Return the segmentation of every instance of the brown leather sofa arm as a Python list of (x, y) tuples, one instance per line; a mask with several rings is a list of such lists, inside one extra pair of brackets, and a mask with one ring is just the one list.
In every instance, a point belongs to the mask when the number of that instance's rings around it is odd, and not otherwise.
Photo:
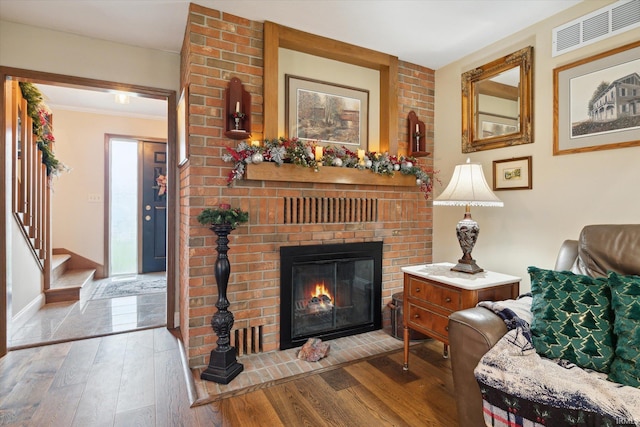
[(456, 396), (459, 425), (467, 427), (484, 426), (481, 393), (473, 372), (482, 356), (507, 332), (505, 322), (491, 311), (481, 307), (475, 307), (452, 313), (449, 317), (449, 339), (451, 363), (453, 368), (453, 378)]

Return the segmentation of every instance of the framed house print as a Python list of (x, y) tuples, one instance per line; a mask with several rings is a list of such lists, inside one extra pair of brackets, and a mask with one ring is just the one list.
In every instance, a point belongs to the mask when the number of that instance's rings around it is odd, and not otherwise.
[(553, 154), (557, 155), (626, 147), (640, 145), (640, 42), (636, 42), (554, 69), (554, 137)]

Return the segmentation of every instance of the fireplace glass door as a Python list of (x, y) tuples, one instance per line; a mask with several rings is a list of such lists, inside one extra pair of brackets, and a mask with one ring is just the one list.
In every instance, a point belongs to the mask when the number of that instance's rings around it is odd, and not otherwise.
[(342, 329), (372, 322), (373, 318), (373, 260), (369, 259), (357, 260), (302, 263), (293, 266), (293, 291), (294, 313), (292, 337), (296, 338), (330, 330)]
[[(348, 249), (342, 245), (340, 250), (322, 254), (301, 254), (300, 251), (311, 251), (310, 247), (298, 247), (289, 261), (283, 263), (286, 269), (282, 271), (282, 285), (281, 348), (289, 348), (305, 342), (310, 337), (329, 339), (380, 328), (380, 314), (381, 288), (377, 261), (381, 259), (381, 244), (380, 255), (363, 252), (362, 244), (357, 244), (358, 249), (353, 252), (342, 252)], [(319, 250), (324, 250), (337, 245), (319, 245)]]

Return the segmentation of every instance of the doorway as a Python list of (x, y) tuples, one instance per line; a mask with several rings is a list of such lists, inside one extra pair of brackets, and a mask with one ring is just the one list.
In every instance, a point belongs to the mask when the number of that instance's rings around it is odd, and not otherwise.
[(106, 193), (108, 209), (108, 217), (106, 235), (108, 250), (107, 259), (109, 276), (115, 275), (162, 272), (166, 271), (167, 185), (167, 152), (166, 141), (158, 141), (147, 138), (144, 139), (107, 135), (108, 167), (108, 189)]
[[(0, 78), (3, 84), (0, 101), (0, 105), (4, 106), (8, 98), (8, 82), (16, 80), (72, 88), (79, 88), (104, 93), (113, 93), (117, 91), (124, 91), (139, 97), (165, 101), (167, 116), (166, 173), (167, 181), (175, 184), (176, 164), (174, 153), (175, 147), (176, 96), (175, 91), (120, 83), (18, 69), (7, 67), (0, 67)], [(11, 274), (12, 256), (11, 245), (12, 231), (5, 226), (11, 223), (11, 207), (7, 202), (8, 198), (0, 198), (0, 230), (5, 237), (0, 244), (0, 311), (0, 318), (8, 320), (0, 323), (0, 357), (7, 353), (8, 328), (12, 318), (12, 294), (16, 285), (12, 280)], [(167, 286), (166, 309), (166, 324), (168, 328), (175, 328), (175, 282), (176, 278), (175, 265), (175, 213), (176, 201), (170, 191), (166, 199), (166, 270)], [(5, 191), (11, 192), (10, 179), (12, 168), (11, 157), (6, 150), (0, 150), (0, 162), (7, 173), (0, 174), (0, 187)], [(3, 131), (0, 135), (0, 146), (7, 147), (6, 136)], [(4, 127), (6, 119), (3, 115), (0, 119), (0, 124)]]

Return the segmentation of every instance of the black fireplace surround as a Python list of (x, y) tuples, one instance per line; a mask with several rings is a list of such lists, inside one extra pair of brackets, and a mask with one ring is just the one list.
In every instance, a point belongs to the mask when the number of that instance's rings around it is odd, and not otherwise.
[(285, 349), (301, 346), (311, 337), (326, 340), (381, 329), (382, 257), (382, 241), (370, 242), (280, 247), (281, 303), (280, 348)]

